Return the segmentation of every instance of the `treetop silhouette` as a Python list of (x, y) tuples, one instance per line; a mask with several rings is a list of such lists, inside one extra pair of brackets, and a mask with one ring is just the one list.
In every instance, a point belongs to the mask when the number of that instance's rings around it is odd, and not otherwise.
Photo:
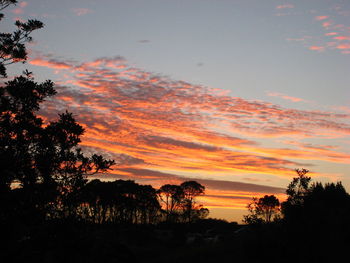
[[(30, 35), (33, 31), (41, 28), (45, 25), (40, 21), (31, 19), (26, 22), (22, 22), (18, 20), (15, 23), (17, 30), (12, 33), (0, 33), (0, 76), (7, 77), (6, 66), (18, 62), (25, 62), (27, 58), (27, 52), (25, 44), (32, 41), (32, 37)], [(0, 11), (11, 5), (18, 3), (16, 0), (0, 0)], [(4, 14), (0, 13), (0, 20), (4, 18)]]
[[(0, 89), (0, 185), (1, 205), (8, 208), (1, 211), (7, 216), (11, 213), (26, 213), (30, 217), (35, 214), (40, 214), (44, 215), (58, 213), (69, 215), (73, 208), (77, 191), (85, 185), (87, 175), (107, 171), (114, 164), (114, 160), (106, 160), (103, 156), (94, 154), (90, 156), (85, 155), (79, 146), (84, 130), (82, 126), (76, 122), (72, 113), (66, 112), (58, 115), (58, 120), (45, 124), (38, 114), (41, 105), (47, 98), (55, 95), (54, 83), (50, 80), (40, 83), (35, 82), (31, 72), (25, 71), (23, 75), (8, 81)], [(42, 22), (35, 20), (29, 20), (25, 22), (16, 21), (15, 25), (18, 29), (13, 33), (0, 33), (0, 75), (6, 77), (6, 66), (16, 62), (24, 62), (27, 58), (26, 43), (32, 40), (30, 36), (31, 32), (44, 26)], [(0, 1), (0, 11), (14, 3), (17, 1)], [(11, 184), (18, 183), (21, 187), (11, 191)], [(18, 200), (17, 204), (9, 204), (4, 200)]]

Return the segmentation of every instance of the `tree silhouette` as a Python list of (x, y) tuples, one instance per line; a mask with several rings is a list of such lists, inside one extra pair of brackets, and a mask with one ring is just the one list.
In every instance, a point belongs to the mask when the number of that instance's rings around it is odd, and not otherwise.
[(165, 221), (170, 222), (186, 222), (190, 223), (198, 219), (204, 218), (208, 216), (209, 210), (205, 208), (201, 205), (197, 203), (195, 198), (198, 196), (203, 195), (205, 191), (205, 187), (199, 183), (195, 181), (186, 181), (179, 185), (174, 185), (168, 184), (161, 186), (159, 190), (157, 191), (158, 197), (162, 207), (164, 208), (163, 212), (165, 213)]
[(306, 176), (306, 174), (310, 171), (306, 169), (296, 169), (296, 174), (297, 172), (298, 177), (293, 178), (292, 182), (288, 185), (286, 192), (287, 193), (289, 202), (296, 204), (302, 201), (304, 196), (308, 193), (311, 177)]
[(350, 233), (349, 220), (350, 222), (350, 196), (345, 190), (341, 183), (327, 183), (324, 185), (318, 182), (311, 184), (311, 178), (305, 176), (305, 170), (301, 174), (299, 169), (298, 177), (293, 179), (287, 190), (288, 196), (287, 200), (282, 203), (283, 226), (286, 234), (286, 243), (291, 246), (301, 242), (307, 247), (307, 251), (300, 252), (305, 259), (310, 255), (317, 255), (319, 251), (325, 251), (322, 256), (318, 256), (317, 262), (336, 262), (340, 261), (344, 258), (346, 249), (350, 244), (348, 237)]
[(83, 187), (79, 193), (80, 206), (77, 208), (77, 212), (82, 218), (84, 220), (99, 224), (110, 223), (135, 224), (153, 224), (159, 222), (160, 208), (157, 198), (157, 192), (151, 185), (141, 185), (129, 180), (118, 180), (111, 182), (102, 182), (96, 179), (89, 182)]
[(158, 191), (158, 195), (160, 200), (165, 206), (166, 217), (166, 221), (176, 222), (178, 219), (181, 206), (182, 203), (184, 198), (184, 192), (182, 187), (178, 185), (175, 185), (168, 184), (161, 186), (161, 187)]
[(183, 190), (184, 196), (184, 200), (182, 201), (183, 211), (183, 215), (187, 222), (192, 222), (193, 220), (196, 216), (196, 210), (197, 210), (203, 207), (201, 205), (197, 205), (195, 198), (198, 196), (203, 195), (205, 192), (205, 187), (199, 183), (195, 181), (187, 181), (185, 182), (184, 182), (180, 185)]
[(296, 210), (300, 210), (303, 205), (305, 198), (310, 191), (310, 187), (311, 177), (305, 176), (309, 171), (306, 169), (295, 169), (298, 176), (293, 178), (292, 182), (288, 186), (286, 191), (287, 197), (287, 201), (283, 202), (281, 206), (282, 211), (283, 215), (286, 220), (293, 220), (290, 218), (300, 213)]
[[(30, 72), (25, 71), (23, 75), (6, 82), (4, 86), (0, 88), (0, 190), (1, 200), (18, 200), (17, 207), (14, 203), (10, 206), (4, 201), (0, 204), (4, 206), (13, 207), (13, 211), (28, 211), (28, 217), (38, 214), (54, 217), (59, 213), (63, 216), (70, 216), (74, 213), (76, 204), (76, 193), (86, 182), (86, 175), (107, 171), (114, 164), (114, 160), (106, 160), (100, 155), (85, 156), (78, 146), (84, 130), (75, 120), (72, 114), (67, 112), (59, 115), (59, 120), (47, 124), (37, 115), (41, 103), (47, 98), (56, 94), (53, 83), (49, 80), (41, 83), (35, 82)], [(0, 34), (0, 75), (6, 76), (6, 65), (20, 61), (26, 61), (27, 55), (24, 43), (31, 41), (30, 33), (44, 25), (38, 20), (30, 20), (25, 23), (17, 21), (16, 25), (18, 29), (12, 34)], [(0, 10), (17, 1), (0, 1)], [(19, 184), (20, 188), (15, 191), (10, 191), (13, 183)]]
[[(6, 66), (13, 63), (20, 62), (25, 62), (27, 58), (27, 51), (25, 45), (25, 43), (33, 41), (30, 35), (33, 31), (41, 28), (44, 26), (42, 22), (37, 20), (30, 19), (26, 22), (22, 22), (18, 20), (14, 23), (18, 30), (12, 33), (0, 33), (0, 76), (6, 77)], [(0, 0), (0, 11), (13, 4), (17, 4), (17, 0)], [(0, 12), (0, 20), (5, 16)]]
[(341, 218), (342, 215), (350, 216), (350, 195), (345, 190), (343, 186), (340, 182), (336, 183), (328, 183), (324, 185), (318, 182), (311, 184), (311, 178), (304, 175), (309, 171), (304, 169), (302, 170), (296, 170), (298, 174), (298, 177), (294, 178), (288, 187), (287, 190), (288, 197), (286, 201), (282, 203), (282, 211), (284, 219), (287, 223), (298, 224), (303, 221), (314, 221), (315, 225), (322, 222), (325, 224), (332, 224)]
[(250, 214), (245, 216), (243, 221), (248, 224), (269, 223), (278, 216), (280, 209), (280, 203), (278, 199), (273, 195), (265, 195), (264, 197), (257, 199), (258, 198), (253, 198), (252, 202), (248, 204), (248, 209)]

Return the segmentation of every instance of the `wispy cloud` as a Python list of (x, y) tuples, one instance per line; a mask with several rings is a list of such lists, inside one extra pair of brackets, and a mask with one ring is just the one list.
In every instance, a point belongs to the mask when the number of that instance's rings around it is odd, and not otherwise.
[(72, 65), (68, 64), (68, 63), (55, 60), (46, 59), (38, 58), (40, 57), (33, 59), (30, 62), (30, 64), (38, 66), (41, 66), (56, 69), (71, 69), (72, 67)]
[(19, 3), (17, 8), (13, 9), (11, 12), (14, 14), (19, 15), (24, 13), (24, 11), (25, 7), (29, 4), (25, 1), (23, 1)]
[(324, 20), (329, 18), (329, 16), (322, 15), (324, 16), (317, 16), (316, 15), (315, 20), (319, 21)]
[(338, 40), (350, 40), (350, 36), (335, 36), (337, 37), (333, 37), (333, 39)]
[[(102, 151), (116, 159), (119, 163), (111, 176), (129, 177), (161, 183), (186, 178), (225, 180), (229, 177), (234, 181), (256, 175), (264, 175), (286, 179), (294, 175), (293, 168), (312, 166), (312, 161), (319, 160), (327, 162), (349, 164), (349, 155), (337, 148), (319, 148), (308, 145), (287, 143), (288, 138), (298, 142), (306, 138), (318, 139), (345, 138), (350, 137), (350, 114), (321, 111), (310, 111), (286, 108), (267, 102), (250, 100), (229, 96), (222, 91), (173, 79), (132, 66), (122, 57), (103, 58), (81, 63), (60, 60), (50, 57), (41, 56), (30, 61), (32, 65), (48, 67), (67, 75), (57, 85), (58, 94), (53, 100), (45, 103), (41, 114), (47, 121), (56, 118), (58, 112), (68, 109), (74, 113), (79, 121), (86, 129), (82, 145), (91, 151)], [(274, 143), (280, 137), (285, 142), (279, 147), (264, 147), (258, 141), (259, 137)], [(269, 94), (296, 102), (305, 100), (279, 93)], [(237, 196), (237, 191), (232, 190), (226, 195)], [(226, 191), (223, 182), (220, 191)], [(212, 182), (210, 189), (217, 190)]]
[(338, 35), (338, 33), (336, 32), (330, 32), (328, 33), (323, 34), (326, 36), (331, 36)]
[(309, 49), (310, 50), (322, 52), (326, 49), (325, 48), (324, 46), (310, 46)]
[(277, 97), (287, 100), (294, 102), (305, 102), (307, 101), (301, 98), (290, 96), (282, 93), (274, 92), (267, 92), (267, 95), (270, 96)]
[(294, 8), (294, 5), (292, 4), (284, 4), (280, 5), (278, 5), (277, 4), (276, 9), (289, 9)]
[(347, 44), (341, 44), (336, 47), (337, 49), (346, 50), (350, 49), (350, 43), (345, 43)]
[(150, 40), (144, 39), (142, 39), (137, 42), (141, 43), (150, 43)]
[(75, 15), (80, 16), (86, 15), (93, 12), (91, 11), (93, 10), (86, 8), (72, 8), (71, 10)]
[(28, 5), (28, 2), (23, 1), (19, 3), (16, 8), (12, 9), (11, 12), (16, 15), (18, 16), (14, 18), (14, 20), (24, 21), (23, 20), (19, 15), (22, 15), (23, 14), (25, 9)]
[(330, 27), (333, 23), (330, 21), (326, 21), (322, 23), (322, 25), (325, 29), (329, 29)]
[[(303, 36), (297, 36), (286, 38), (289, 41), (296, 41), (300, 43), (305, 47), (312, 51), (324, 52), (335, 51), (345, 54), (350, 53), (347, 47), (350, 42), (349, 25), (343, 23), (347, 21), (343, 18), (350, 14), (349, 10), (340, 5), (333, 6), (329, 4), (329, 8), (322, 10), (316, 10), (314, 9), (306, 13), (294, 13), (296, 19), (300, 19), (300, 16), (308, 16), (304, 18), (309, 18), (310, 24), (305, 24), (305, 28), (301, 32), (306, 33), (310, 36), (307, 39)], [(318, 34), (320, 28), (323, 30), (323, 34)], [(312, 28), (316, 25), (318, 29)], [(293, 15), (291, 12), (289, 15)], [(316, 16), (315, 14), (321, 14)]]

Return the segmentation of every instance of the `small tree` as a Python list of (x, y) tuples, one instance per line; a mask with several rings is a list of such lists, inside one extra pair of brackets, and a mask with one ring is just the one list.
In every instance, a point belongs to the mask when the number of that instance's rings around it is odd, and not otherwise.
[(265, 195), (264, 197), (257, 199), (259, 198), (253, 198), (252, 202), (247, 205), (250, 214), (245, 216), (243, 221), (248, 224), (267, 223), (271, 223), (274, 219), (278, 218), (278, 217), (280, 210), (280, 203), (278, 199), (273, 195)]

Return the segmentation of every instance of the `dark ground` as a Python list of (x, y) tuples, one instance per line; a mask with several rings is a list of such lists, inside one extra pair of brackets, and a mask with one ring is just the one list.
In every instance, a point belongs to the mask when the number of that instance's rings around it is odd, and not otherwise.
[(132, 262), (153, 263), (220, 262), (327, 262), (348, 262), (341, 259), (347, 250), (347, 245), (338, 246), (339, 242), (335, 239), (336, 244), (331, 244), (329, 239), (320, 240), (313, 243), (297, 235), (286, 238), (289, 234), (278, 225), (250, 227), (235, 224), (223, 223), (204, 222), (196, 224), (165, 224), (156, 226), (130, 225), (95, 225), (76, 222), (47, 222), (38, 226), (20, 226), (3, 229), (1, 237), (3, 242), (0, 262), (41, 262), (45, 263), (72, 262)]

